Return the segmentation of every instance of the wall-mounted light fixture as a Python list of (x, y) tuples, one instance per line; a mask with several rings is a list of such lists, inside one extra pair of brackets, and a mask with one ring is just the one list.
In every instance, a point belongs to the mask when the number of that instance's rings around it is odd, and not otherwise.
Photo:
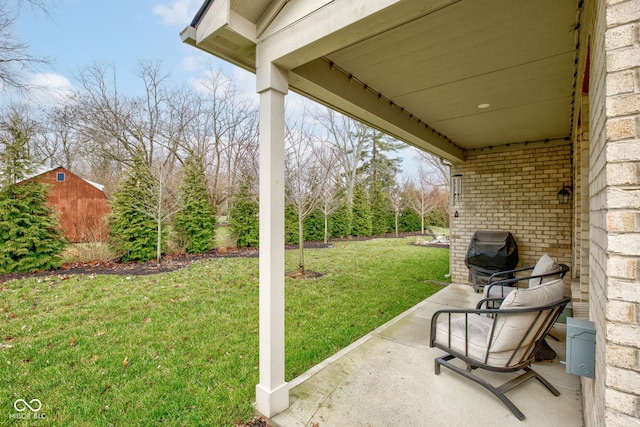
[(562, 188), (557, 194), (559, 204), (568, 204), (572, 188), (571, 186), (565, 186), (563, 182), (563, 186)]
[(461, 205), (462, 191), (462, 186), (461, 182), (462, 174), (456, 174), (452, 176), (451, 183), (452, 205), (453, 207)]

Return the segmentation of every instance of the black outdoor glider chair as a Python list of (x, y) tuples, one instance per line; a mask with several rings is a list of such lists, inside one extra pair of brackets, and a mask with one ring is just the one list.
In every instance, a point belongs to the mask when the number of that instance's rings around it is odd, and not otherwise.
[[(493, 299), (482, 299), (475, 309), (450, 309), (437, 311), (432, 317), (431, 324), (430, 346), (442, 349), (447, 353), (435, 359), (435, 375), (440, 374), (440, 365), (444, 366), (481, 385), (498, 397), (513, 413), (520, 420), (524, 420), (525, 416), (504, 394), (529, 379), (535, 378), (557, 397), (561, 393), (530, 366), (535, 357), (534, 353), (570, 300), (564, 297), (565, 284), (561, 278), (540, 285), (534, 288), (519, 288), (508, 294), (499, 308), (493, 309), (484, 308)], [(523, 371), (520, 375), (498, 386), (493, 385), (473, 373), (473, 369), (483, 369), (498, 372), (512, 372)], [(459, 363), (454, 363), (452, 359), (458, 359), (466, 364), (466, 369)]]

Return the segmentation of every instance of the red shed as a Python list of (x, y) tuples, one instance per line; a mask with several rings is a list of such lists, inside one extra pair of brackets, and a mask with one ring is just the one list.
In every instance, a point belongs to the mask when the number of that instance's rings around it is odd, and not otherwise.
[(72, 242), (102, 241), (106, 239), (107, 233), (105, 222), (105, 216), (112, 211), (104, 194), (102, 185), (83, 179), (61, 166), (49, 167), (39, 166), (34, 171), (34, 176), (27, 179), (37, 179), (48, 185), (48, 204), (59, 213), (61, 226), (67, 239)]

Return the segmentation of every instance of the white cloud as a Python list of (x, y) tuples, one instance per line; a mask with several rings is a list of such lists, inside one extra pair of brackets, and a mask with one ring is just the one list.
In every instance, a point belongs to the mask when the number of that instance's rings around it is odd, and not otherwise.
[(203, 68), (203, 63), (202, 56), (189, 55), (182, 58), (180, 67), (181, 71), (188, 72), (202, 72), (204, 67)]
[(201, 0), (175, 0), (168, 5), (162, 4), (157, 4), (153, 9), (153, 13), (159, 16), (166, 25), (179, 25), (184, 26), (185, 23), (191, 22), (191, 21), (197, 12), (202, 2)]
[(50, 105), (63, 101), (73, 92), (73, 85), (65, 76), (54, 73), (34, 73), (29, 79), (28, 85), (30, 89), (29, 92), (29, 102), (33, 104)]

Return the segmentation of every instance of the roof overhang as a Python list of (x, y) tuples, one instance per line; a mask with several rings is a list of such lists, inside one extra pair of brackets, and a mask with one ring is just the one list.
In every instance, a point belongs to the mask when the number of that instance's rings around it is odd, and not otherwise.
[(579, 0), (543, 0), (534, 2), (507, 0), (295, 0), (208, 0), (193, 21), (181, 34), (183, 41), (252, 72), (262, 63), (273, 63), (289, 71), (289, 87), (295, 91), (422, 149), (454, 162), (463, 160), (466, 152), (484, 147), (567, 139), (571, 133), (573, 95), (576, 88), (579, 11)]

